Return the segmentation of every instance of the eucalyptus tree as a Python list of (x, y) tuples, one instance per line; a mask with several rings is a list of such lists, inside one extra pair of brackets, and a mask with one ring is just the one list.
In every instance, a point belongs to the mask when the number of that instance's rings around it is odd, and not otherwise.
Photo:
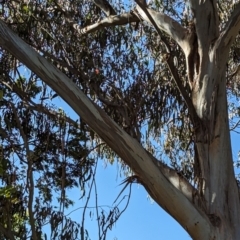
[[(191, 0), (187, 1), (176, 0), (168, 1), (157, 0), (148, 2), (138, 0), (132, 1), (55, 1), (34, 1), (3, 1), (0, 27), (0, 45), (2, 49), (1, 56), (5, 73), (3, 81), (8, 90), (4, 90), (2, 96), (6, 100), (12, 90), (21, 97), (27, 112), (33, 108), (36, 112), (57, 118), (57, 113), (43, 105), (43, 101), (58, 96), (64, 99), (80, 117), (80, 124), (73, 126), (81, 132), (81, 137), (90, 136), (95, 145), (104, 142), (109, 147), (97, 147), (99, 156), (117, 159), (132, 171), (132, 175), (126, 179), (127, 185), (136, 182), (142, 185), (154, 200), (183, 226), (193, 239), (240, 239), (240, 213), (238, 180), (235, 176), (230, 138), (230, 131), (238, 128), (239, 105), (237, 100), (239, 96), (240, 26), (240, 1), (218, 1), (214, 0), (198, 1)], [(34, 77), (43, 81), (49, 88), (34, 85), (34, 91), (42, 94), (38, 104), (34, 103), (31, 95), (22, 94), (33, 85), (19, 86), (19, 82), (9, 77), (18, 74), (21, 63), (31, 70)], [(30, 138), (19, 121), (15, 120), (23, 140), (28, 158), (27, 164), (32, 166), (42, 161), (32, 160), (37, 152), (28, 150)], [(33, 238), (37, 239), (39, 225), (34, 218), (33, 213), (29, 212)], [(64, 148), (62, 134), (58, 143), (62, 152)], [(11, 102), (12, 114), (17, 116), (16, 106)], [(45, 146), (41, 149), (36, 149), (42, 154), (47, 151)], [(46, 90), (50, 88), (54, 93), (46, 95)], [(71, 153), (77, 150), (76, 141)], [(71, 120), (64, 116), (64, 122)], [(4, 124), (9, 125), (6, 119)], [(230, 116), (227, 108), (231, 110)], [(34, 126), (41, 124), (36, 122)]]

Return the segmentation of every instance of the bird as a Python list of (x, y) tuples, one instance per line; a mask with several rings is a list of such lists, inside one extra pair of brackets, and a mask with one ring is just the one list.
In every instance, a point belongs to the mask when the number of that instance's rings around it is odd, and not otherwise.
[(94, 4), (98, 6), (108, 17), (112, 15), (117, 15), (116, 11), (113, 8), (109, 3), (107, 0), (93, 0)]

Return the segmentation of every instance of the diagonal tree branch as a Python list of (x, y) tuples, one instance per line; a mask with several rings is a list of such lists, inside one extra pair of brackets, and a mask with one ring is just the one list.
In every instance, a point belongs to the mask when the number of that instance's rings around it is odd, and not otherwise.
[[(194, 125), (197, 125), (198, 119), (197, 115), (191, 100), (189, 96), (180, 79), (175, 67), (174, 66), (172, 53), (164, 36), (161, 36), (161, 32), (160, 31), (159, 26), (157, 26), (154, 15), (155, 13), (152, 12), (152, 10), (146, 8), (146, 1), (144, 0), (135, 0), (135, 2), (141, 7), (137, 11), (144, 12), (143, 16), (144, 18), (146, 14), (147, 19), (146, 20), (153, 24), (153, 25), (157, 31), (160, 36), (163, 43), (165, 44), (168, 55), (166, 58), (166, 61), (170, 71), (171, 71), (172, 75), (177, 86), (185, 101), (186, 105), (187, 105)], [(163, 21), (164, 23), (164, 18), (166, 19), (168, 18), (170, 23), (172, 21), (171, 18), (166, 15), (167, 16), (161, 16), (163, 17)], [(180, 27), (179, 32), (175, 32), (177, 33), (181, 32), (181, 25), (176, 22), (177, 26)], [(188, 39), (184, 39), (184, 47), (186, 47), (186, 40)], [(182, 47), (186, 54), (187, 53), (186, 49)], [(173, 26), (174, 31), (169, 31), (173, 33), (174, 33), (175, 29)], [(181, 38), (178, 43), (182, 42)], [(164, 24), (161, 25), (164, 26)], [(188, 40), (190, 40), (189, 37)]]
[(131, 12), (122, 14), (120, 15), (110, 16), (100, 21), (88, 26), (84, 28), (79, 28), (81, 27), (77, 24), (72, 22), (70, 22), (75, 30), (80, 34), (83, 35), (88, 34), (92, 32), (94, 32), (105, 27), (107, 27), (119, 25), (124, 25), (132, 22), (136, 22), (140, 20), (139, 19), (131, 10)]
[(236, 4), (235, 8), (228, 21), (225, 28), (222, 32), (217, 42), (216, 42), (218, 50), (223, 54), (228, 54), (228, 52), (232, 44), (236, 37), (239, 33), (240, 29), (240, 2), (237, 4)]
[(161, 30), (168, 34), (171, 38), (175, 40), (184, 51), (186, 47), (186, 42), (188, 31), (177, 22), (170, 17), (165, 14), (158, 12), (155, 11), (145, 7), (139, 0), (134, 1), (140, 5), (136, 8), (142, 19), (148, 22), (152, 25), (153, 25), (160, 35), (159, 29), (160, 30)]
[[(150, 154), (133, 138), (123, 130), (100, 108), (96, 105), (68, 78), (60, 71), (30, 47), (14, 33), (0, 20), (0, 46), (12, 54), (22, 62), (63, 98), (81, 117), (108, 145), (112, 150), (116, 152), (135, 173), (140, 179), (142, 183), (152, 198), (180, 223), (183, 227), (188, 229), (189, 234), (194, 238), (203, 239), (213, 239), (215, 232), (207, 216), (198, 206), (192, 194), (194, 194), (194, 189), (187, 181), (173, 170), (158, 161)], [(204, 233), (201, 229), (205, 229)]]
[[(141, 7), (137, 6), (137, 10), (140, 15), (142, 19), (148, 22), (154, 26), (159, 34), (159, 29), (165, 32), (171, 37), (179, 44), (181, 48), (185, 50), (187, 41), (186, 42), (188, 31), (177, 22), (168, 16), (150, 9), (147, 9), (151, 19), (146, 15), (145, 11)], [(84, 28), (80, 28), (78, 24), (69, 21), (77, 32), (82, 35), (88, 34), (96, 31), (105, 27), (120, 25), (124, 25), (133, 22), (139, 22), (139, 17), (135, 13), (135, 11), (131, 11), (120, 15), (110, 16), (100, 21), (88, 26)]]
[[(138, 17), (132, 12), (119, 15), (118, 16), (116, 12), (107, 0), (92, 0), (96, 6), (97, 6), (103, 11), (104, 11), (107, 16), (108, 17), (104, 19), (84, 28), (80, 28), (78, 24), (67, 17), (65, 19), (79, 34), (84, 35), (96, 31), (105, 27), (113, 26), (118, 25), (124, 25), (132, 22), (136, 22), (139, 21)], [(56, 7), (57, 5), (58, 10), (66, 14), (66, 16), (70, 13), (65, 9), (63, 4), (58, 2), (56, 2)]]

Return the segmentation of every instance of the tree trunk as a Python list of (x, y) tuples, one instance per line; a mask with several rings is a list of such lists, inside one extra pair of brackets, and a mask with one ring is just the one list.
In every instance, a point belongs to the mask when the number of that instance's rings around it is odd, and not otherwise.
[(199, 124), (195, 130), (195, 178), (198, 185), (198, 189), (200, 197), (198, 203), (204, 210), (216, 231), (215, 239), (240, 239), (240, 211), (238, 187), (234, 175), (233, 162), (230, 137), (228, 115), (226, 92), (225, 68), (226, 62), (222, 62), (216, 61), (216, 52), (209, 50), (210, 53), (208, 57), (209, 61), (204, 63), (205, 69), (200, 70), (198, 77), (195, 82), (192, 93), (193, 104), (200, 119)]

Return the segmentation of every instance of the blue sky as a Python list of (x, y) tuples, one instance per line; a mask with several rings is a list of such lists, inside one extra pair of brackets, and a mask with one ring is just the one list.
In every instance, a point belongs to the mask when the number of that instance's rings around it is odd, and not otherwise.
[[(177, 222), (160, 208), (156, 203), (151, 201), (148, 197), (147, 193), (144, 188), (140, 185), (134, 184), (131, 197), (129, 206), (115, 226), (111, 232), (110, 231), (107, 239), (113, 240), (116, 236), (118, 240), (135, 239), (141, 240), (148, 239), (170, 239), (174, 240), (181, 239), (191, 239), (188, 235)], [(105, 169), (100, 166), (97, 178), (99, 187), (99, 193), (101, 196), (102, 202), (108, 202), (111, 204), (111, 199), (115, 199), (118, 194), (123, 186), (118, 184), (121, 182), (120, 179), (116, 181), (116, 176), (117, 170), (116, 166), (109, 166)], [(128, 190), (123, 193), (127, 194)]]
[[(160, 239), (181, 240), (187, 240), (192, 239), (176, 221), (147, 196), (149, 195), (142, 186), (137, 184), (133, 184), (130, 201), (127, 210), (122, 214), (120, 218), (112, 229), (107, 235), (107, 240), (146, 240)], [(115, 200), (118, 196), (124, 186), (125, 185), (120, 185), (124, 178), (119, 177), (119, 168), (117, 163), (111, 165), (102, 160), (98, 164), (96, 180), (98, 191), (98, 204), (112, 207)], [(74, 200), (75, 204), (73, 208), (66, 210), (65, 214), (72, 212), (69, 216), (78, 223), (81, 223), (82, 215), (82, 207), (84, 206), (86, 198), (79, 200), (80, 196), (80, 189), (75, 189), (68, 192), (68, 197)], [(86, 221), (85, 226), (87, 229), (92, 240), (98, 239), (96, 220), (95, 222), (96, 216), (92, 216), (92, 221), (89, 216), (89, 210), (86, 215)], [(78, 117), (63, 100), (57, 99), (57, 106), (63, 108), (66, 113), (73, 118)], [(121, 197), (129, 194), (129, 187), (122, 193)], [(93, 199), (89, 206), (94, 206)], [(122, 202), (126, 204), (126, 200)], [(124, 204), (120, 206), (123, 208)]]
[[(170, 239), (174, 240), (181, 239), (191, 239), (189, 236), (175, 220), (166, 213), (154, 202), (149, 199), (146, 191), (142, 186), (135, 184), (132, 188), (132, 192), (129, 206), (117, 222), (112, 231), (108, 231), (107, 240), (111, 240), (116, 239), (121, 240), (136, 239), (141, 240), (150, 239)], [(99, 205), (107, 205), (111, 206), (117, 196), (123, 187), (123, 185), (118, 186), (121, 182), (120, 178), (117, 179), (117, 166), (112, 166), (108, 165), (106, 168), (103, 166), (99, 166), (98, 169), (97, 179), (98, 189)], [(97, 229), (94, 223), (94, 220), (86, 222), (92, 240), (97, 239)], [(70, 216), (74, 219), (79, 217), (79, 212), (77, 211)], [(84, 202), (80, 200), (75, 204), (79, 206), (84, 205)], [(78, 193), (71, 192), (73, 198), (78, 197)], [(129, 193), (128, 188), (123, 194), (123, 196)]]

